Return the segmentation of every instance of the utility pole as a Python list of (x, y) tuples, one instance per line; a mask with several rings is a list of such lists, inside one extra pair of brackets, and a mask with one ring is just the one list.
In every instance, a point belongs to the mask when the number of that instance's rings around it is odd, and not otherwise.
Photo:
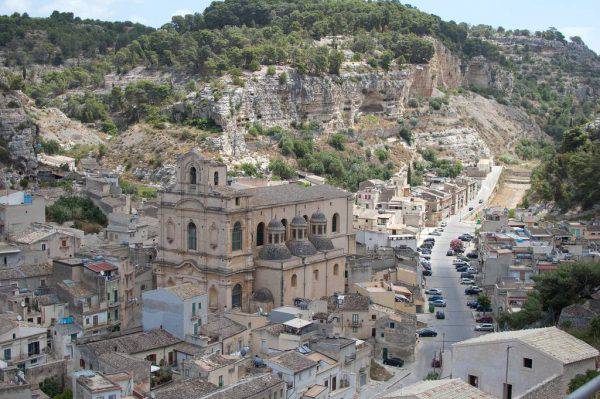
[(505, 376), (505, 380), (503, 392), (503, 397), (506, 399), (508, 399), (508, 382), (507, 384), (508, 378), (509, 358), (509, 351), (511, 347), (512, 346), (507, 346), (506, 351), (506, 363)]

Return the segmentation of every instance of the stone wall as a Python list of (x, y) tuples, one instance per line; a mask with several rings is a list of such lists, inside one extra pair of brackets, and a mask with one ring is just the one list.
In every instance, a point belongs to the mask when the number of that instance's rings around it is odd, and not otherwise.
[(64, 383), (64, 379), (67, 373), (67, 360), (63, 360), (49, 361), (45, 364), (30, 368), (26, 370), (25, 377), (26, 379), (32, 387), (37, 387), (44, 379), (49, 378), (56, 378), (59, 382)]
[(556, 375), (533, 387), (528, 391), (523, 394), (520, 398), (523, 399), (559, 399), (564, 397), (564, 394), (561, 393), (562, 387), (562, 380), (560, 375)]
[(28, 116), (23, 108), (22, 100), (15, 92), (7, 91), (2, 91), (2, 86), (0, 81), (0, 146), (7, 155), (10, 162), (14, 163), (17, 167), (26, 171), (31, 171), (37, 167), (37, 162), (34, 147), (38, 134), (38, 127)]

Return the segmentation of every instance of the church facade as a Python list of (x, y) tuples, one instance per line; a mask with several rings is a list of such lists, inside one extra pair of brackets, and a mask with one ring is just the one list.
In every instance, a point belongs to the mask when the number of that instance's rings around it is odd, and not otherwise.
[(226, 165), (205, 159), (195, 150), (179, 158), (176, 186), (160, 193), (160, 241), (154, 271), (158, 287), (188, 282), (202, 285), (209, 295), (209, 307), (213, 309), (238, 308), (250, 310), (257, 306), (266, 307), (292, 304), (295, 298), (318, 298), (344, 291), (345, 256), (355, 251), (355, 238), (352, 225), (352, 198), (349, 192), (327, 185), (305, 187), (299, 184), (287, 184), (260, 187), (236, 188), (228, 185)]

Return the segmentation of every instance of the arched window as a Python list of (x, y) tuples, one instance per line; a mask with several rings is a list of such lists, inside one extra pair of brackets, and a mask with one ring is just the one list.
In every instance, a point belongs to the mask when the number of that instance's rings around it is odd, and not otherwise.
[(335, 213), (332, 218), (332, 227), (331, 229), (333, 233), (338, 232), (339, 224), (339, 214), (337, 213)]
[(286, 220), (285, 218), (281, 220), (282, 225), (284, 226), (285, 230), (283, 238), (284, 242), (287, 241), (287, 218)]
[(293, 274), (291, 278), (291, 285), (292, 287), (296, 287), (297, 285), (297, 275), (295, 274)]
[(259, 246), (264, 245), (264, 232), (265, 226), (263, 222), (261, 222), (257, 225), (256, 236), (256, 245)]
[(319, 280), (319, 270), (314, 270), (313, 272), (314, 280), (317, 281)]
[(241, 307), (242, 303), (242, 287), (240, 284), (236, 284), (233, 288), (232, 293), (232, 308), (237, 308)]
[(188, 225), (187, 233), (188, 243), (188, 249), (191, 250), (196, 250), (197, 248), (197, 232), (196, 225), (192, 222), (191, 221)]
[(239, 221), (234, 224), (234, 226), (232, 232), (232, 251), (237, 251), (242, 249), (242, 227), (240, 222)]
[(218, 172), (214, 172), (214, 176), (213, 178), (215, 187), (216, 186), (220, 185), (219, 184), (219, 176)]
[(339, 265), (337, 264), (335, 264), (333, 269), (333, 273), (334, 275), (338, 275), (339, 273)]
[(189, 183), (193, 185), (196, 185), (197, 183), (197, 172), (195, 167), (191, 167), (189, 173)]

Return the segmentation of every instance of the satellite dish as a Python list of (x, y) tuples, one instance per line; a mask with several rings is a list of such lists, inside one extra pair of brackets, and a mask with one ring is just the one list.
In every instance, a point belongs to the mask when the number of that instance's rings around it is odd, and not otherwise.
[(17, 315), (17, 321), (22, 321), (22, 319), (21, 315)]
[(26, 307), (26, 305), (25, 301), (21, 301), (21, 305), (22, 307)]
[(104, 271), (100, 271), (100, 275), (104, 276), (105, 272)]

